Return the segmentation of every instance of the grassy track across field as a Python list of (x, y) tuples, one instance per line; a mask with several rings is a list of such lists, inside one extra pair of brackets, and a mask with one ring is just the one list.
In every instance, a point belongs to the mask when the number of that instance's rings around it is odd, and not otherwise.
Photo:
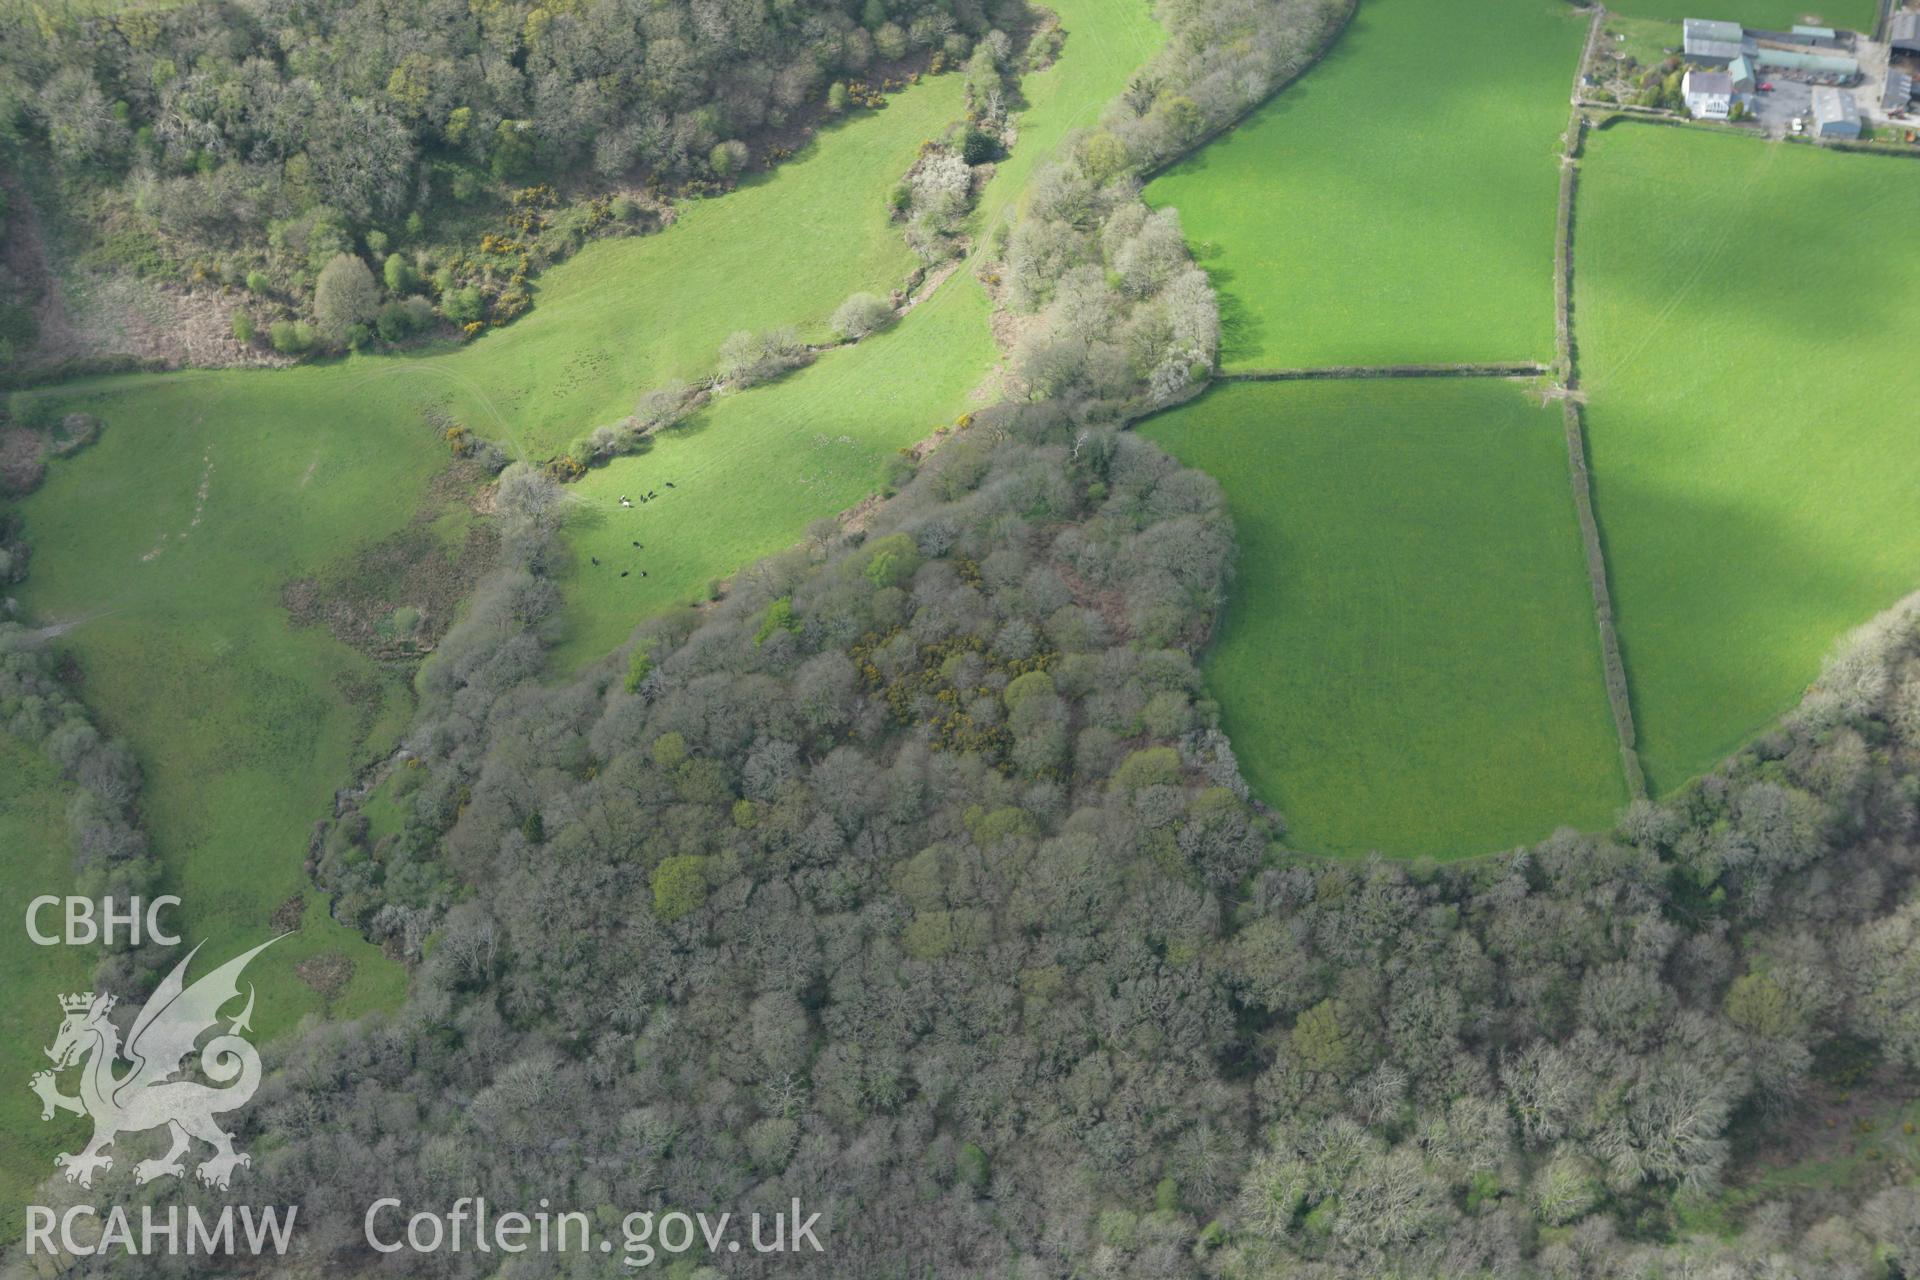
[(1232, 383), (1141, 427), (1186, 464), (1210, 471), (1224, 485), (1237, 528), (1241, 556), (1231, 604), (1207, 662), (1208, 680), (1249, 781), (1289, 822), (1288, 846), (1317, 853), (1449, 857), (1477, 854), (1542, 838), (1559, 825), (1602, 826), (1625, 799), (1567, 472), (1559, 409), (1542, 408), (1514, 383), (1476, 379)]
[[(333, 367), (121, 379), (61, 389), (61, 403), (95, 412), (108, 425), (98, 443), (51, 468), (44, 488), (23, 504), (35, 562), (20, 596), (39, 621), (76, 623), (57, 643), (79, 659), (83, 693), (104, 729), (133, 743), (147, 779), (141, 807), (191, 938), (218, 956), (266, 938), (273, 910), (307, 887), (302, 869), (309, 831), (356, 760), (392, 742), (411, 708), (404, 674), (387, 672), (317, 628), (290, 629), (280, 596), (288, 580), (335, 565), (408, 522), (446, 451), (420, 417), (427, 400), (446, 391), (428, 379), (367, 378), (377, 362), (357, 360)], [(356, 977), (333, 1011), (347, 1017), (398, 996), (405, 976), (373, 947), (329, 919), (310, 889), (303, 932), (261, 957), (256, 1027), (268, 1036), (324, 1004), (294, 973), (296, 963), (324, 951), (350, 956)]]
[(1558, 150), (1586, 22), (1562, 0), (1484, 0), (1471, 4), (1435, 4), (1425, 0), (1363, 0), (1350, 27), (1319, 65), (1229, 133), (1148, 186), (1149, 202), (1179, 207), (1187, 235), (1221, 291), (1226, 334), (1223, 362), (1228, 369), (1551, 359), (1552, 273)]
[(1644, 763), (1655, 791), (1668, 791), (1711, 766), (1795, 702), (1841, 634), (1920, 584), (1920, 527), (1912, 518), (1920, 471), (1910, 423), (1920, 389), (1911, 336), (1912, 298), (1920, 295), (1920, 261), (1888, 233), (1920, 202), (1920, 164), (1634, 124), (1591, 135), (1583, 165), (1575, 243), (1575, 309), (1595, 490)]

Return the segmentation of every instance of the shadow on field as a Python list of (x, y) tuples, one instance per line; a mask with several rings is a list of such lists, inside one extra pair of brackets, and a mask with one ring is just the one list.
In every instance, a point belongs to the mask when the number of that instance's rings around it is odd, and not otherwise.
[(1220, 250), (1210, 245), (1205, 255), (1196, 253), (1208, 275), (1218, 299), (1221, 324), (1220, 360), (1223, 365), (1254, 357), (1262, 350), (1267, 328), (1264, 322), (1230, 286), (1238, 274), (1225, 268), (1205, 265), (1205, 258), (1218, 257)]
[(1338, 66), (1356, 57), (1354, 50), (1356, 42), (1363, 44), (1372, 30), (1364, 5), (1349, 20), (1336, 43), (1309, 68), (1239, 120), (1225, 127), (1219, 134), (1176, 162), (1153, 174), (1153, 178), (1195, 175), (1205, 173), (1210, 165), (1210, 153), (1242, 131), (1259, 129), (1285, 117), (1313, 98), (1318, 74), (1325, 68)]
[(1901, 590), (1849, 561), (1824, 552), (1786, 522), (1734, 501), (1596, 471), (1590, 472), (1596, 520), (1608, 570), (1623, 666), (1649, 792), (1661, 797), (1716, 766), (1794, 705), (1834, 644), (1898, 597)]

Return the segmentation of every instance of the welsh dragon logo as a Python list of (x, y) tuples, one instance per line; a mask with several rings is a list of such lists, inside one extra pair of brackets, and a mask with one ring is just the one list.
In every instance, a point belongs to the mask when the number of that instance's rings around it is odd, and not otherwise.
[[(164, 1175), (183, 1176), (182, 1158), (195, 1138), (214, 1147), (214, 1154), (195, 1169), (201, 1183), (225, 1190), (236, 1167), (250, 1165), (250, 1156), (234, 1151), (232, 1137), (214, 1119), (245, 1104), (255, 1094), (262, 1075), (257, 1050), (238, 1033), (249, 1029), (254, 999), (250, 983), (244, 1009), (199, 1051), (201, 1073), (224, 1088), (174, 1078), (202, 1035), (220, 1023), (219, 1010), (239, 996), (238, 979), (244, 969), (272, 940), (248, 951), (188, 985), (184, 975), (198, 945), (162, 981), (131, 1024), (123, 1051), (118, 1030), (108, 1018), (117, 997), (90, 992), (60, 997), (65, 1016), (53, 1046), (45, 1051), (55, 1067), (35, 1073), (29, 1085), (43, 1103), (42, 1120), (51, 1119), (56, 1109), (91, 1117), (96, 1130), (83, 1152), (55, 1156), (68, 1181), (90, 1188), (96, 1170), (111, 1170), (114, 1158), (103, 1153), (119, 1135), (167, 1126), (172, 1145), (162, 1158), (137, 1161), (133, 1173), (140, 1184)], [(81, 1066), (78, 1097), (60, 1094), (55, 1076), (78, 1062)], [(123, 1075), (115, 1072), (122, 1060), (131, 1066)]]

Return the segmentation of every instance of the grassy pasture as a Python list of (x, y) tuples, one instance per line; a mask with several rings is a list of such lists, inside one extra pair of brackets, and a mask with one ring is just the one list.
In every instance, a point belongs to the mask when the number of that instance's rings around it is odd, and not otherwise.
[(480, 390), (530, 454), (547, 457), (587, 430), (625, 415), (641, 393), (674, 380), (689, 380), (712, 373), (718, 348), (731, 332), (793, 325), (810, 341), (826, 341), (830, 314), (851, 293), (864, 290), (884, 296), (903, 281), (915, 261), (886, 203), (887, 193), (913, 163), (922, 141), (935, 138), (962, 113), (962, 77), (945, 74), (896, 95), (877, 113), (862, 112), (823, 129), (801, 155), (753, 178), (725, 197), (687, 202), (673, 225), (655, 236), (597, 241), (538, 279), (535, 308), (513, 324), (438, 362)]
[[(96, 445), (51, 469), (45, 487), (24, 504), (35, 569), (19, 595), (39, 620), (76, 623), (58, 642), (78, 658), (83, 694), (104, 728), (132, 741), (147, 777), (142, 809), (191, 940), (205, 940), (210, 955), (231, 953), (269, 936), (271, 914), (294, 895), (308, 890), (302, 930), (257, 961), (260, 1001), (255, 1025), (266, 1037), (329, 1005), (294, 972), (298, 963), (331, 952), (352, 960), (354, 977), (330, 1009), (345, 1017), (397, 997), (405, 975), (351, 931), (332, 923), (301, 871), (309, 832), (356, 761), (397, 737), (412, 705), (404, 675), (387, 672), (317, 628), (290, 629), (280, 595), (288, 579), (336, 564), (407, 522), (446, 451), (419, 416), (440, 385), (421, 379), (368, 378), (369, 361), (322, 368), (125, 378), (43, 392), (97, 414), (109, 425)], [(27, 884), (11, 863), (3, 871), (9, 897)]]
[[(347, 361), (280, 372), (191, 373), (107, 379), (34, 393), (95, 412), (109, 425), (99, 444), (52, 471), (44, 489), (24, 504), (36, 565), (21, 598), (43, 620), (85, 620), (62, 638), (86, 671), (85, 695), (107, 727), (132, 739), (149, 779), (144, 809), (194, 938), (232, 950), (266, 936), (272, 911), (302, 888), (306, 835), (356, 761), (390, 743), (411, 712), (406, 682), (314, 629), (290, 629), (280, 595), (289, 579), (347, 565), (355, 553), (409, 522), (446, 453), (421, 416), (438, 405), (479, 431), (542, 454), (623, 411), (655, 381), (701, 371), (732, 328), (822, 321), (850, 291), (892, 286), (906, 273), (908, 250), (885, 216), (885, 190), (911, 163), (918, 144), (959, 114), (959, 77), (941, 77), (894, 98), (887, 109), (824, 131), (810, 154), (724, 199), (697, 202), (663, 235), (596, 245), (543, 281), (541, 305), (521, 322), (460, 351)], [(345, 1017), (398, 995), (405, 976), (349, 931), (336, 927), (310, 892), (305, 931), (263, 955), (259, 1028), (268, 1035), (323, 1005), (293, 968), (323, 951), (353, 958), (356, 976), (333, 1010)], [(799, 246), (815, 255), (800, 269)]]
[(1320, 64), (1227, 135), (1148, 185), (1148, 201), (1180, 208), (1188, 238), (1221, 291), (1228, 369), (1543, 359), (1553, 354), (1552, 272), (1558, 149), (1587, 21), (1561, 0), (1495, 0), (1445, 6), (1417, 0), (1364, 0), (1349, 29)]
[(1289, 822), (1288, 846), (1315, 853), (1450, 857), (1482, 853), (1539, 839), (1560, 825), (1603, 826), (1625, 798), (1570, 490), (1559, 411), (1541, 408), (1511, 382), (1463, 379), (1230, 384), (1141, 427), (1186, 464), (1210, 471), (1225, 486), (1242, 551), (1231, 603), (1207, 661), (1208, 680), (1249, 781)]
[(1662, 19), (1678, 22), (1689, 17), (1717, 19), (1765, 29), (1788, 30), (1793, 24), (1809, 22), (1871, 33), (1876, 17), (1876, 0), (1690, 0), (1619, 0), (1608, 3), (1609, 12), (1631, 17)]
[(63, 1113), (43, 1124), (38, 1099), (25, 1086), (31, 1074), (50, 1065), (40, 1050), (51, 1043), (62, 1013), (55, 1001), (60, 994), (89, 988), (89, 957), (79, 948), (36, 946), (27, 936), (21, 917), (28, 900), (45, 893), (62, 893), (70, 882), (71, 851), (65, 814), (72, 792), (37, 752), (0, 733), (0, 867), (4, 868), (10, 917), (0, 929), (0, 972), (7, 974), (9, 991), (0, 1005), (0, 1080), (10, 1087), (0, 1088), (0, 1170), (0, 1241), (16, 1240), (25, 1225), (22, 1205), (32, 1200), (32, 1190), (53, 1171), (52, 1154), (84, 1141), (89, 1129), (83, 1121)]
[(1912, 359), (1910, 299), (1920, 294), (1920, 262), (1887, 234), (1920, 200), (1920, 165), (1650, 126), (1623, 126), (1590, 137), (1577, 214), (1575, 315), (1595, 484), (1643, 759), (1653, 787), (1665, 792), (1713, 765), (1795, 702), (1832, 644), (1845, 632), (1920, 584), (1920, 529), (1911, 517), (1920, 468), (1904, 407), (1920, 401), (1920, 370)]
[[(995, 359), (985, 298), (974, 282), (955, 279), (907, 317), (910, 323), (833, 354), (781, 381), (723, 398), (662, 437), (649, 452), (595, 471), (569, 487), (576, 503), (568, 526), (574, 561), (564, 581), (569, 632), (555, 659), (565, 669), (596, 659), (619, 645), (638, 620), (667, 607), (703, 598), (709, 581), (798, 541), (808, 522), (846, 509), (880, 488), (883, 467), (890, 454), (951, 421), (971, 403), (969, 393)], [(657, 500), (623, 510), (619, 495), (638, 497), (652, 489)]]
[[(1050, 69), (1026, 77), (1016, 150), (997, 169), (974, 216), (979, 233), (974, 257), (889, 332), (826, 354), (814, 365), (781, 381), (720, 399), (688, 423), (661, 436), (648, 454), (617, 460), (571, 487), (579, 502), (568, 533), (576, 556), (565, 585), (569, 634), (556, 658), (562, 667), (576, 667), (616, 648), (639, 620), (659, 609), (703, 597), (709, 581), (797, 541), (810, 521), (846, 509), (877, 489), (887, 458), (973, 407), (998, 358), (989, 327), (989, 301), (970, 268), (986, 248), (989, 230), (1016, 208), (1029, 178), (1072, 129), (1091, 123), (1165, 38), (1144, 4), (1062, 0), (1053, 5), (1068, 36), (1060, 58)], [(651, 490), (662, 499), (625, 511), (617, 498)]]
[(1165, 42), (1165, 31), (1154, 20), (1145, 0), (1058, 0), (1045, 5), (1057, 15), (1066, 40), (1059, 58), (1047, 70), (1025, 76), (1021, 88), (1025, 103), (1015, 115), (1019, 138), (1012, 154), (1000, 164), (981, 202), (978, 216), (983, 232), (990, 232), (1017, 205), (1035, 168), (1056, 153), (1069, 131), (1096, 125), (1107, 106), (1125, 89), (1134, 72), (1151, 58)]
[[(411, 708), (404, 682), (315, 629), (290, 629), (280, 593), (288, 579), (337, 567), (410, 521), (446, 453), (420, 418), (436, 406), (488, 434), (541, 453), (616, 415), (658, 380), (699, 372), (731, 329), (796, 322), (813, 333), (848, 292), (892, 287), (907, 269), (907, 250), (885, 216), (884, 191), (909, 165), (918, 146), (958, 114), (959, 78), (944, 76), (823, 134), (809, 155), (731, 196), (690, 206), (680, 224), (656, 238), (598, 245), (545, 279), (539, 308), (523, 321), (460, 352), (348, 361), (281, 372), (186, 373), (105, 379), (29, 393), (97, 413), (109, 426), (100, 442), (54, 471), (24, 508), (36, 553), (34, 577), (19, 594), (37, 618), (79, 623), (61, 639), (85, 670), (85, 695), (105, 728), (131, 738), (149, 775), (143, 808), (191, 937), (230, 952), (266, 936), (272, 911), (302, 888), (306, 835), (356, 761), (392, 742)], [(632, 460), (636, 480), (667, 464), (688, 477), (654, 594), (571, 592), (587, 608), (568, 655), (584, 659), (615, 645), (642, 612), (681, 598), (761, 552), (798, 540), (807, 520), (853, 503), (875, 486), (886, 453), (953, 418), (994, 363), (984, 292), (964, 271), (890, 333), (772, 387), (725, 400), (647, 458)], [(1070, 39), (1058, 65), (1030, 79), (1020, 154), (1001, 166), (984, 202), (983, 221), (1010, 209), (1037, 160), (1116, 92), (1160, 38), (1142, 3), (1108, 8), (1081, 0), (1059, 5)], [(405, 975), (328, 916), (310, 892), (302, 932), (261, 957), (258, 1029), (268, 1037), (324, 1005), (293, 969), (323, 951), (348, 955), (356, 975), (330, 1010), (344, 1017), (397, 998)], [(0, 871), (7, 899), (64, 888), (64, 846), (41, 867), (10, 856)], [(582, 485), (582, 550), (591, 555), (596, 499), (631, 483), (610, 470)], [(37, 980), (7, 1004), (35, 1018), (43, 992)], [(61, 816), (21, 800), (3, 812)], [(457, 538), (459, 513), (435, 523)]]

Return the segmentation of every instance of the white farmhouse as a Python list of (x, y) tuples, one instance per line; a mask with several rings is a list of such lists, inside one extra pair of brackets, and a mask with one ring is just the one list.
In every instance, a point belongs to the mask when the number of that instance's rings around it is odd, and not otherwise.
[(1686, 107), (1695, 118), (1725, 120), (1729, 118), (1733, 99), (1734, 89), (1732, 77), (1725, 72), (1689, 70), (1683, 79), (1682, 89)]

